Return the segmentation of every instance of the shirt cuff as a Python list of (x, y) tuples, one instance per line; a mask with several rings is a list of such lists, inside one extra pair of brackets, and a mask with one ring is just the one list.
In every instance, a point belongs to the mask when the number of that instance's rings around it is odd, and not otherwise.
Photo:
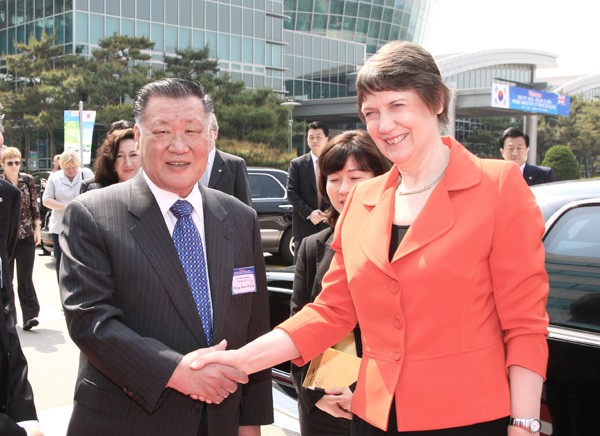
[(17, 426), (18, 425), (23, 428), (27, 428), (40, 430), (39, 421), (35, 420), (30, 420), (26, 421), (23, 421), (17, 422)]

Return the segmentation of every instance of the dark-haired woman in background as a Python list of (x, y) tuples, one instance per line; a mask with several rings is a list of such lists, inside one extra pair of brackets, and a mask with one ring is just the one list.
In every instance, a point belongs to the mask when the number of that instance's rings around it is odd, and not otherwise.
[(134, 141), (134, 132), (132, 128), (116, 130), (108, 134), (106, 138), (98, 150), (96, 160), (94, 163), (94, 177), (85, 180), (82, 184), (81, 189), (81, 193), (94, 189), (105, 187), (113, 184), (126, 181), (134, 177), (137, 173), (141, 164), (138, 153), (138, 149)]
[[(304, 239), (298, 250), (291, 304), (291, 314), (293, 315), (309, 303), (314, 301), (321, 291), (321, 281), (329, 267), (334, 254), (330, 246), (333, 238), (333, 229), (351, 189), (354, 185), (385, 173), (391, 168), (391, 162), (385, 158), (367, 132), (363, 130), (355, 130), (342, 133), (329, 141), (319, 158), (319, 173), (318, 188), (325, 202), (331, 205), (325, 212), (325, 220), (331, 227)], [(321, 435), (349, 435), (352, 415), (349, 410), (352, 393), (349, 387), (342, 387), (321, 392), (301, 387), (308, 368), (308, 364), (301, 367), (292, 365), (292, 374), (299, 397), (298, 406), (301, 432), (302, 436)], [(361, 355), (360, 332), (356, 328), (343, 342), (342, 347), (351, 349), (353, 354)]]

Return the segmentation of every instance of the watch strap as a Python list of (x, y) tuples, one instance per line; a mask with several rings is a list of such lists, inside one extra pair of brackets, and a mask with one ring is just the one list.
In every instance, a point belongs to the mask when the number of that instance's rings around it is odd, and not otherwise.
[(541, 421), (536, 418), (517, 418), (511, 417), (509, 421), (509, 425), (525, 429), (532, 433), (538, 433), (541, 429)]

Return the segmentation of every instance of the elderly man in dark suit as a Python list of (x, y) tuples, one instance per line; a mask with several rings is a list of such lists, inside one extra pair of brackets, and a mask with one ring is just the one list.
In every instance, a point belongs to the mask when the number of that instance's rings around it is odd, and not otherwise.
[(518, 128), (514, 127), (510, 127), (504, 131), (500, 141), (500, 152), (505, 160), (512, 160), (520, 166), (524, 178), (529, 186), (556, 181), (556, 175), (553, 169), (545, 166), (538, 166), (527, 163), (527, 159), (529, 150), (529, 136)]
[(16, 245), (17, 237), (17, 232), (20, 216), (20, 190), (7, 181), (0, 178), (0, 286), (1, 290), (0, 325), (0, 434), (5, 436), (30, 435), (42, 435), (38, 424), (32, 389), (27, 379), (27, 362), (20, 345), (11, 308), (12, 285), (9, 272), (9, 259)]
[(245, 160), (240, 157), (221, 151), (216, 148), (216, 141), (218, 137), (219, 127), (217, 119), (214, 113), (210, 115), (211, 120), (210, 125), (210, 149), (207, 166), (200, 181), (205, 186), (215, 189), (233, 196), (237, 198), (244, 203), (251, 206), (251, 197)]
[(201, 186), (198, 181), (206, 165), (209, 149), (210, 115), (215, 109), (199, 83), (178, 79), (162, 79), (141, 87), (134, 102), (135, 120), (135, 138), (141, 153), (142, 170), (133, 180), (84, 194), (69, 204), (65, 214), (65, 229), (60, 241), (64, 251), (60, 275), (61, 296), (70, 335), (82, 352), (72, 417), (69, 424), (68, 435), (214, 435), (260, 435), (260, 426), (273, 421), (270, 371), (264, 371), (249, 378), (235, 369), (217, 365), (192, 371), (190, 364), (196, 356), (213, 348), (238, 348), (269, 330), (269, 318), (264, 261), (257, 217), (255, 211), (227, 194)]
[(292, 228), (295, 248), (299, 248), (303, 239), (328, 227), (324, 222), (323, 212), (329, 207), (321, 198), (318, 192), (317, 183), (318, 159), (329, 139), (329, 129), (324, 123), (316, 121), (308, 124), (306, 132), (307, 142), (310, 152), (291, 160), (288, 171), (287, 195), (289, 201), (293, 208)]

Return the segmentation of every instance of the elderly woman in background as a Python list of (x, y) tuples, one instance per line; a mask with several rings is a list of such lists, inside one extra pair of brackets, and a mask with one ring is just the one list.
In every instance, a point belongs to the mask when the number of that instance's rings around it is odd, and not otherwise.
[(356, 84), (359, 115), (381, 152), (395, 164), (387, 174), (358, 184), (348, 198), (335, 229), (331, 267), (323, 279), (323, 289), (318, 298), (273, 331), (237, 350), (200, 354), (192, 368), (211, 362), (229, 363), (248, 374), (292, 358), (300, 366), (340, 340), (359, 323), (363, 348), (360, 372), (352, 400), (352, 435), (526, 436), (540, 433), (540, 400), (547, 362), (548, 318), (546, 308), (549, 287), (542, 241), (545, 223), (533, 195), (514, 162), (477, 158), (453, 138), (440, 136), (440, 126), (448, 122), (450, 93), (431, 54), (414, 43), (393, 41), (380, 48), (359, 71)]
[[(321, 282), (330, 265), (334, 252), (331, 248), (334, 228), (352, 187), (361, 182), (383, 174), (391, 168), (391, 162), (384, 157), (366, 131), (362, 130), (354, 130), (345, 132), (331, 139), (322, 152), (318, 160), (319, 172), (318, 188), (327, 204), (332, 205), (324, 212), (326, 221), (331, 227), (304, 239), (298, 250), (291, 301), (291, 315), (295, 314), (307, 304), (313, 302), (322, 290)], [(349, 408), (352, 392), (348, 386), (323, 392), (301, 387), (309, 365), (299, 367), (292, 365), (292, 374), (299, 399), (298, 403), (300, 427), (302, 436), (335, 435), (349, 435), (351, 414)], [(336, 348), (361, 356), (360, 332), (357, 327)]]
[[(8, 147), (2, 152), (1, 163), (5, 173), (0, 176), (21, 190), (21, 198), (20, 219), (17, 237), (17, 243), (14, 254), (10, 260), (10, 275), (13, 276), (16, 263), (19, 301), (23, 318), (23, 330), (29, 330), (39, 324), (38, 318), (40, 307), (33, 281), (33, 270), (35, 258), (35, 246), (40, 244), (41, 238), (41, 224), (34, 178), (30, 175), (19, 171), (21, 166), (21, 153), (16, 147)], [(12, 309), (16, 320), (16, 307), (13, 294)]]
[(81, 192), (104, 187), (129, 180), (137, 174), (141, 163), (138, 154), (138, 149), (134, 141), (134, 132), (132, 128), (127, 128), (109, 133), (97, 151), (97, 155), (94, 165), (94, 177), (84, 180), (81, 187)]
[(73, 151), (66, 151), (61, 154), (59, 161), (61, 170), (51, 173), (47, 181), (45, 190), (42, 199), (43, 205), (52, 210), (48, 226), (53, 242), (53, 252), (56, 263), (57, 278), (59, 272), (61, 256), (62, 252), (59, 245), (59, 236), (62, 231), (62, 220), (65, 208), (80, 192), (82, 181), (94, 175), (89, 168), (80, 168), (81, 161), (78, 154)]

